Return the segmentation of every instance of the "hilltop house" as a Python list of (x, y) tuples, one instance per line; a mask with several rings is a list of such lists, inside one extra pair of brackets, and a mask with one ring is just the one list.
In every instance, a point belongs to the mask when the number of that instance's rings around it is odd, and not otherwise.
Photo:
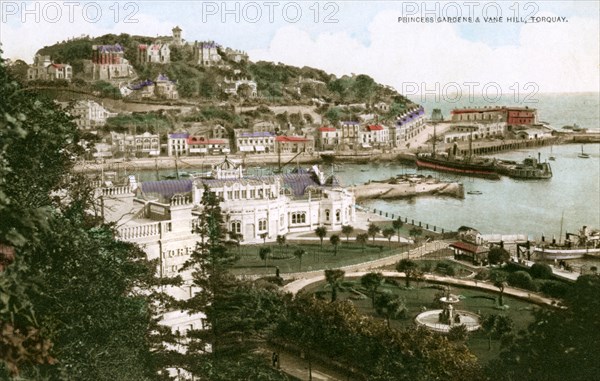
[(218, 52), (218, 45), (214, 41), (204, 42), (199, 43), (196, 41), (193, 46), (193, 59), (198, 65), (207, 66), (211, 66), (218, 65), (222, 63), (222, 59)]
[(138, 62), (142, 64), (149, 63), (156, 63), (165, 64), (170, 62), (170, 51), (169, 44), (163, 43), (161, 41), (157, 41), (152, 44), (142, 44), (138, 45)]
[(71, 81), (73, 74), (72, 66), (68, 64), (56, 64), (51, 61), (50, 56), (37, 54), (32, 65), (29, 65), (27, 72), (27, 80), (42, 80), (47, 81), (62, 80)]
[(133, 68), (124, 56), (124, 48), (118, 44), (113, 45), (92, 45), (92, 56), (91, 61), (86, 61), (84, 64), (84, 72), (94, 80), (111, 80), (131, 77), (135, 75)]
[(159, 74), (154, 81), (150, 80), (149, 79), (138, 83), (127, 86), (125, 92), (123, 88), (121, 90), (122, 93), (135, 98), (152, 98), (176, 100), (179, 96), (175, 82), (170, 80), (165, 74)]
[(240, 86), (245, 85), (248, 87), (248, 96), (254, 98), (258, 96), (257, 89), (257, 85), (255, 81), (246, 79), (234, 80), (230, 80), (226, 78), (224, 81), (223, 91), (229, 94), (244, 95), (239, 93)]

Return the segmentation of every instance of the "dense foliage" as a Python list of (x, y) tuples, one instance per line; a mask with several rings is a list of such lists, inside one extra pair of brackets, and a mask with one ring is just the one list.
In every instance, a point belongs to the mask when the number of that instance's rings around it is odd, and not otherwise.
[(528, 328), (527, 332), (521, 332), (511, 346), (501, 354), (501, 359), (493, 364), (488, 371), (492, 380), (592, 380), (597, 379), (600, 372), (600, 364), (597, 360), (597, 348), (600, 341), (600, 321), (598, 317), (600, 310), (600, 301), (598, 297), (600, 290), (600, 277), (595, 275), (580, 276), (568, 293), (564, 301), (566, 309), (550, 310), (540, 310), (536, 312), (536, 320)]
[(168, 340), (168, 332), (157, 325), (154, 317), (163, 297), (153, 292), (157, 281), (154, 277), (155, 264), (146, 261), (144, 254), (138, 247), (115, 240), (113, 228), (104, 224), (94, 214), (92, 189), (82, 177), (68, 173), (81, 151), (78, 132), (71, 120), (59, 107), (21, 88), (0, 63), (0, 257), (2, 264), (0, 271), (0, 377), (4, 379), (19, 374), (23, 378), (56, 380), (71, 379), (85, 380), (144, 379), (156, 378), (168, 354), (163, 346)]
[(335, 361), (350, 372), (352, 380), (397, 380), (478, 380), (478, 370), (477, 359), (462, 345), (451, 343), (445, 338), (422, 329), (398, 330), (389, 329), (386, 324), (360, 315), (350, 302), (335, 302), (331, 303), (320, 301), (311, 296), (300, 296), (288, 303), (286, 319), (281, 322), (274, 334), (277, 339), (290, 343), (303, 350), (309, 359), (320, 358), (328, 362)]

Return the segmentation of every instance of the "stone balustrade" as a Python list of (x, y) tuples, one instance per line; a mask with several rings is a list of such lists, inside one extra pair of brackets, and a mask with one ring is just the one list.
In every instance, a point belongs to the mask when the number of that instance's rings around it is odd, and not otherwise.
[(141, 225), (129, 226), (121, 227), (117, 229), (119, 236), (122, 240), (129, 241), (134, 240), (138, 238), (150, 237), (155, 236), (159, 236), (161, 232), (160, 226), (161, 222), (155, 222), (153, 223), (145, 224)]
[(106, 197), (124, 195), (131, 195), (132, 191), (130, 186), (113, 186), (115, 187), (110, 187), (100, 188), (101, 195)]

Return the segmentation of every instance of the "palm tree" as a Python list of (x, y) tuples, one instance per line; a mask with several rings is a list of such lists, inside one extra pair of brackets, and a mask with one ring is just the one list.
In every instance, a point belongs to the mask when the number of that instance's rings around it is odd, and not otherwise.
[(500, 292), (499, 299), (499, 304), (501, 307), (504, 305), (503, 300), (503, 295), (505, 288), (507, 285), (507, 277), (505, 273), (500, 271), (495, 271), (490, 274), (490, 278), (492, 281), (495, 287), (499, 288)]
[(345, 273), (343, 270), (337, 269), (329, 269), (325, 271), (325, 279), (332, 289), (332, 295), (331, 302), (335, 302), (337, 298), (337, 291), (340, 286), (340, 284), (344, 277)]
[(302, 263), (302, 258), (306, 253), (307, 252), (303, 249), (299, 248), (294, 251), (294, 256), (299, 259), (299, 271), (301, 271)]
[(493, 335), (496, 323), (497, 315), (493, 314), (492, 315), (488, 315), (483, 317), (480, 322), (482, 330), (488, 335), (488, 350), (491, 350), (491, 345), (492, 335)]
[(337, 235), (333, 235), (330, 237), (330, 241), (331, 243), (334, 247), (334, 256), (338, 255), (337, 254), (338, 245), (339, 245), (341, 240), (339, 236)]
[(349, 241), (349, 235), (353, 233), (354, 229), (353, 226), (349, 225), (343, 225), (342, 228), (342, 234), (344, 234), (346, 236), (347, 240), (348, 243)]
[(396, 231), (392, 228), (385, 228), (382, 233), (383, 236), (388, 239), (389, 246), (391, 247), (391, 239), (395, 232)]
[(260, 234), (260, 238), (264, 239), (263, 240), (263, 243), (266, 244), (266, 238), (268, 237), (268, 233), (264, 232), (266, 233), (262, 233)]
[(380, 315), (384, 316), (386, 320), (388, 329), (390, 328), (390, 319), (395, 319), (407, 313), (407, 308), (404, 301), (400, 296), (389, 293), (383, 293), (376, 298), (375, 302), (375, 306), (376, 312)]
[(394, 220), (392, 223), (393, 228), (396, 230), (398, 238), (398, 243), (400, 243), (400, 230), (404, 224), (400, 216), (398, 219)]
[(269, 247), (261, 247), (259, 251), (259, 255), (261, 259), (265, 261), (265, 269), (267, 265), (267, 260), (271, 252), (271, 248)]
[(282, 253), (282, 248), (283, 246), (286, 242), (286, 236), (284, 235), (277, 235), (276, 241), (280, 248), (280, 256)]
[(363, 233), (356, 235), (356, 239), (357, 243), (361, 244), (363, 253), (364, 253), (365, 249), (365, 246), (368, 241), (368, 234), (364, 233)]
[(410, 287), (410, 279), (414, 276), (415, 276), (418, 271), (419, 268), (416, 262), (413, 261), (408, 259), (401, 259), (396, 266), (396, 270), (399, 272), (404, 272), (405, 274), (406, 288)]
[(364, 288), (371, 294), (372, 307), (375, 308), (375, 296), (377, 292), (377, 289), (381, 286), (385, 279), (381, 273), (376, 273), (372, 272), (366, 274), (361, 277), (361, 283)]
[(322, 226), (315, 228), (315, 234), (319, 237), (321, 245), (321, 249), (323, 245), (323, 240), (326, 236), (327, 235), (327, 231), (326, 227)]
[(375, 237), (381, 230), (379, 226), (378, 226), (373, 223), (370, 223), (368, 227), (368, 236), (369, 234), (372, 238), (374, 244), (375, 238)]

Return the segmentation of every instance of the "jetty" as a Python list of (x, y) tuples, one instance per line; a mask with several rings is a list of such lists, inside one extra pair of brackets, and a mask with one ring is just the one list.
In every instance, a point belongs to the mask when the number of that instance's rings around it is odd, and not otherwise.
[(462, 184), (457, 182), (446, 182), (430, 177), (408, 175), (404, 175), (384, 181), (372, 181), (366, 184), (354, 186), (352, 189), (356, 197), (357, 201), (376, 198), (377, 199), (395, 199), (408, 198), (423, 195), (439, 195), (460, 198), (464, 198), (464, 188)]

